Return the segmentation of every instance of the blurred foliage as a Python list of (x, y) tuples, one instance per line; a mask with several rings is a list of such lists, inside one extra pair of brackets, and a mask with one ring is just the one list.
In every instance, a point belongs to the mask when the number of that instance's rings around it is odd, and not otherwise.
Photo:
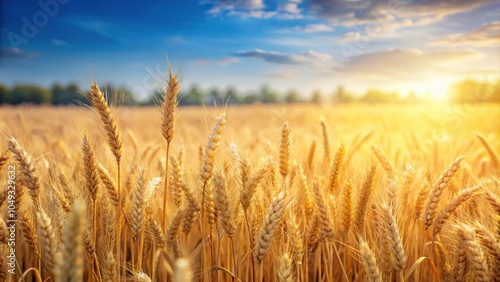
[[(432, 101), (430, 96), (419, 96), (412, 92), (404, 97), (395, 92), (389, 92), (376, 89), (369, 89), (361, 96), (348, 92), (344, 86), (339, 86), (334, 92), (329, 95), (316, 90), (307, 98), (293, 89), (283, 93), (278, 93), (265, 84), (257, 91), (246, 93), (239, 93), (237, 89), (233, 87), (222, 89), (214, 87), (205, 91), (196, 83), (179, 93), (179, 105), (183, 106), (198, 105), (204, 104), (209, 105), (262, 103), (266, 104), (279, 103), (301, 103), (308, 102), (317, 104), (326, 103), (420, 103)], [(25, 103), (37, 104), (74, 105), (89, 104), (87, 97), (88, 93), (83, 92), (75, 83), (64, 85), (57, 83), (48, 88), (39, 85), (25, 84), (16, 84), (9, 88), (0, 83), (0, 104), (11, 104), (15, 105)], [(500, 102), (500, 79), (494, 83), (487, 83), (470, 80), (464, 80), (449, 87), (447, 100), (454, 103), (465, 103)], [(116, 105), (139, 106), (157, 105), (161, 103), (163, 94), (160, 90), (154, 91), (147, 100), (138, 101), (130, 90), (125, 87), (119, 87), (107, 82), (101, 89), (111, 104)]]

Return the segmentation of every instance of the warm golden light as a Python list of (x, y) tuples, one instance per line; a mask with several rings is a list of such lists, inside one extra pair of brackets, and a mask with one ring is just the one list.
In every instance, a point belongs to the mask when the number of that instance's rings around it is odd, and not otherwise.
[(448, 99), (449, 84), (447, 81), (440, 79), (435, 79), (430, 82), (428, 96), (433, 100), (437, 102), (446, 102)]

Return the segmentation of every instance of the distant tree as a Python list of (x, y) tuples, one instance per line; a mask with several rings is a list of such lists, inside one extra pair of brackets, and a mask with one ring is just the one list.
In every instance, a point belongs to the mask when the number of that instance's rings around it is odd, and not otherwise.
[(285, 102), (288, 103), (297, 103), (302, 101), (298, 94), (295, 90), (289, 90), (285, 96)]
[(277, 103), (279, 102), (279, 98), (277, 94), (274, 92), (270, 90), (268, 86), (264, 85), (265, 86), (262, 86), (259, 97), (259, 100), (263, 103)]
[(204, 101), (204, 96), (203, 94), (197, 85), (192, 85), (190, 89), (190, 90), (187, 91), (187, 94), (182, 96), (180, 100), (180, 105), (199, 105), (203, 103)]
[(315, 90), (312, 95), (311, 99), (311, 103), (317, 104), (321, 104), (323, 100), (323, 97), (320, 91), (316, 90)]
[(114, 86), (113, 83), (112, 83), (107, 82), (101, 89), (101, 90), (105, 95), (106, 96), (109, 103), (117, 106), (126, 105), (128, 106), (137, 105), (137, 101), (132, 93), (128, 88), (123, 86), (119, 87)]
[(472, 80), (465, 80), (451, 86), (449, 90), (450, 101), (460, 103), (467, 103), (490, 102), (500, 102), (500, 80), (495, 83), (496, 84), (485, 82), (480, 82)]
[(210, 89), (208, 93), (209, 95), (209, 103), (211, 104), (215, 103), (217, 105), (222, 105), (224, 102), (224, 98), (218, 88), (214, 87)]
[(225, 95), (224, 96), (224, 101), (225, 101), (230, 104), (237, 104), (241, 102), (241, 99), (237, 91), (234, 87), (229, 87), (227, 90)]
[(163, 93), (159, 90), (154, 90), (149, 96), (146, 100), (141, 102), (140, 105), (145, 106), (152, 106), (161, 104), (161, 103), (163, 100)]
[(5, 85), (1, 84), (0, 85), (0, 105), (8, 103), (10, 99), (9, 91), (7, 87)]
[(348, 93), (347, 92), (343, 86), (338, 86), (337, 90), (336, 91), (333, 96), (333, 102), (340, 103), (349, 103), (354, 101), (354, 97)]
[(12, 98), (10, 102), (13, 104), (29, 103), (40, 104), (48, 104), (52, 103), (52, 92), (43, 87), (34, 85), (15, 85), (12, 90), (11, 93)]
[(361, 102), (372, 103), (396, 103), (401, 102), (401, 99), (399, 95), (395, 92), (384, 92), (380, 90), (374, 89), (369, 89), (365, 94), (360, 100)]
[(87, 99), (85, 99), (79, 88), (75, 83), (71, 83), (66, 86), (65, 87), (58, 83), (57, 83), (52, 86), (51, 90), (53, 97), (53, 104), (58, 105), (64, 105), (84, 103), (88, 103)]
[(252, 94), (245, 96), (242, 100), (242, 102), (245, 104), (251, 104), (256, 103), (261, 101), (260, 98), (260, 96), (256, 94)]

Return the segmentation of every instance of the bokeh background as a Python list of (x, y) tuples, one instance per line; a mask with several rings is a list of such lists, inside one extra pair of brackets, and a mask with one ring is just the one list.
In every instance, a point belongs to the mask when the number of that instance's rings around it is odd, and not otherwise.
[(125, 1), (27, 0), (23, 1), (1, 1), (0, 34), (0, 103), (20, 104), (24, 102), (58, 104), (74, 104), (82, 100), (80, 92), (88, 91), (90, 82), (94, 79), (112, 95), (119, 93), (124, 104), (153, 104), (152, 96), (162, 85), (167, 72), (167, 57), (173, 70), (180, 74), (183, 83), (181, 104), (246, 103), (302, 102), (397, 102), (401, 103), (434, 102), (471, 102), (500, 101), (500, 21), (500, 2), (491, 0), (470, 1), (384, 0), (357, 1), (335, 0), (247, 0)]

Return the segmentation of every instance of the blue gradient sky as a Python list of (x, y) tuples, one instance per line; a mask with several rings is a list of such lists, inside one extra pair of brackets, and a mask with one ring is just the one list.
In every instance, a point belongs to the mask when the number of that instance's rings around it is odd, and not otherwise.
[[(439, 95), (449, 83), (468, 77), (484, 80), (498, 79), (500, 70), (500, 2), (490, 0), (471, 1), (419, 0), (409, 1), (387, 0), (351, 1), (328, 0), (291, 0), (281, 1), (259, 0), (115, 1), (84, 1), (70, 0), (12, 1), (1, 1), (0, 82), (9, 85), (19, 82), (39, 83), (47, 86), (55, 82), (77, 82), (83, 86), (95, 77), (98, 82), (112, 81), (117, 85), (127, 86), (140, 96), (144, 96), (155, 87), (148, 70), (155, 72), (165, 72), (167, 53), (175, 70), (180, 65), (184, 84), (197, 83), (205, 88), (215, 86), (223, 88), (232, 85), (242, 90), (256, 89), (265, 83), (280, 91), (295, 89), (307, 94), (314, 90), (330, 92), (340, 85), (359, 92), (371, 87), (400, 91), (404, 94), (411, 90), (423, 94)], [(37, 31), (28, 29), (31, 24)]]

